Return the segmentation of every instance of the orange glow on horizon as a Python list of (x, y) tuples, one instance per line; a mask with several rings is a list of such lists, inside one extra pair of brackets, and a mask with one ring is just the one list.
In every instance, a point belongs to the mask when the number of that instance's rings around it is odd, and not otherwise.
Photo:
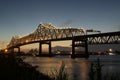
[(57, 41), (52, 43), (52, 47), (59, 46), (61, 46), (70, 47), (70, 46), (72, 43), (73, 42), (69, 40), (67, 41)]

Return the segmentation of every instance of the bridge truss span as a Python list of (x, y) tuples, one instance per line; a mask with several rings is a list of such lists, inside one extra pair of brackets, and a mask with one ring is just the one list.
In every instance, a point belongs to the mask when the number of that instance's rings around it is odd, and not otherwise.
[(34, 40), (46, 40), (59, 39), (64, 38), (71, 37), (79, 35), (84, 35), (84, 33), (83, 29), (71, 28), (59, 28), (52, 26), (54, 25), (48, 24), (40, 24), (36, 30), (33, 34), (33, 35)]
[(84, 42), (87, 41), (87, 44), (91, 45), (94, 44), (120, 44), (120, 32), (110, 32), (108, 33), (103, 33), (97, 34), (93, 34), (81, 36), (75, 36), (74, 38), (75, 42), (75, 46), (82, 46), (80, 47), (85, 46), (84, 44)]
[(23, 45), (31, 43), (39, 42), (44, 41), (48, 41), (57, 40), (62, 39), (60, 40), (67, 38), (71, 38), (75, 36), (85, 35), (85, 33), (83, 29), (73, 28), (59, 28), (55, 26), (54, 26), (51, 24), (41, 23), (43, 24), (39, 24), (38, 28), (32, 33), (23, 37), (20, 37), (16, 36), (11, 39), (11, 41), (7, 47), (8, 48), (10, 48)]
[[(103, 33), (95, 34), (89, 34), (85, 33), (88, 32), (80, 28), (59, 28), (55, 26), (51, 25), (53, 24), (49, 24), (41, 23), (43, 24), (39, 24), (39, 25), (35, 31), (34, 32), (22, 37), (16, 36), (12, 37), (11, 41), (10, 42), (7, 46), (7, 48), (10, 52), (14, 52), (14, 48), (18, 48), (18, 52), (20, 52), (20, 46), (28, 44), (37, 43), (39, 43), (39, 55), (41, 55), (42, 51), (42, 44), (46, 44), (49, 45), (49, 51), (50, 55), (52, 53), (51, 50), (51, 41), (66, 40), (72, 40), (72, 52), (71, 57), (75, 57), (80, 56), (88, 58), (89, 57), (88, 50), (88, 45), (91, 44), (120, 44), (120, 31), (116, 32)], [(76, 55), (75, 48), (77, 47), (83, 47), (85, 51), (84, 54), (78, 55), (77, 53)], [(91, 30), (90, 31), (91, 33)]]
[(96, 35), (88, 35), (88, 44), (120, 44), (120, 32), (112, 32), (110, 33), (104, 33)]

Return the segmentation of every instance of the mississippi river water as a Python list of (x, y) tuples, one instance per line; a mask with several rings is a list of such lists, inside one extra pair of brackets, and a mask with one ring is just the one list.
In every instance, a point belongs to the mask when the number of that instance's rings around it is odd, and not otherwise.
[(97, 60), (98, 56), (100, 59), (101, 64), (105, 65), (102, 67), (102, 71), (103, 75), (105, 74), (109, 74), (107, 73), (111, 74), (116, 73), (120, 74), (120, 55), (106, 55), (108, 56), (104, 55), (90, 55), (90, 57), (88, 59), (80, 58), (71, 59), (70, 56), (64, 56), (48, 57), (26, 57), (24, 60), (24, 61), (29, 63), (33, 65), (34, 66), (38, 66), (37, 70), (38, 70), (43, 73), (48, 74), (49, 74), (56, 69), (59, 69), (61, 65), (62, 62), (66, 63), (65, 64), (65, 69), (69, 75), (69, 80), (88, 80), (88, 74), (91, 61), (92, 62), (98, 61)]

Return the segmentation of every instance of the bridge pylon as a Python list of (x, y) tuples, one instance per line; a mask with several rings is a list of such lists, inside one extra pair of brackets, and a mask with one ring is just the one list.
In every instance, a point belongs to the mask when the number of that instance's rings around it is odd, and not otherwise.
[[(72, 58), (79, 57), (88, 58), (89, 57), (88, 50), (88, 43), (87, 38), (88, 37), (84, 36), (80, 38), (74, 37), (73, 36), (72, 43), (72, 52), (71, 56)], [(84, 55), (83, 53), (81, 54), (76, 54), (75, 47), (84, 47)]]
[(17, 53), (21, 54), (20, 53), (20, 46), (18, 47), (16, 47), (8, 49), (9, 52), (13, 54), (15, 53), (15, 49), (17, 49)]
[(42, 45), (44, 44), (48, 44), (49, 46), (49, 52), (47, 53), (52, 54), (51, 49), (51, 41), (42, 41), (40, 42), (39, 43), (39, 55), (42, 55)]

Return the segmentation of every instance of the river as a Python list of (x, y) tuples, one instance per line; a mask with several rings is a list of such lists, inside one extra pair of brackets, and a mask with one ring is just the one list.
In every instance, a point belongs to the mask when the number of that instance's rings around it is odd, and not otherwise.
[(64, 62), (65, 66), (65, 69), (69, 75), (69, 80), (88, 80), (88, 74), (91, 61), (92, 62), (98, 61), (97, 60), (98, 56), (99, 57), (101, 64), (105, 65), (102, 68), (102, 72), (103, 74), (107, 74), (110, 73), (108, 74), (116, 73), (120, 74), (120, 55), (89, 55), (91, 56), (87, 59), (83, 58), (79, 58), (71, 59), (70, 56), (64, 56), (48, 57), (26, 57), (24, 60), (24, 61), (33, 65), (34, 66), (38, 66), (37, 70), (38, 70), (43, 73), (48, 74), (49, 74), (56, 69), (59, 69), (62, 62)]

